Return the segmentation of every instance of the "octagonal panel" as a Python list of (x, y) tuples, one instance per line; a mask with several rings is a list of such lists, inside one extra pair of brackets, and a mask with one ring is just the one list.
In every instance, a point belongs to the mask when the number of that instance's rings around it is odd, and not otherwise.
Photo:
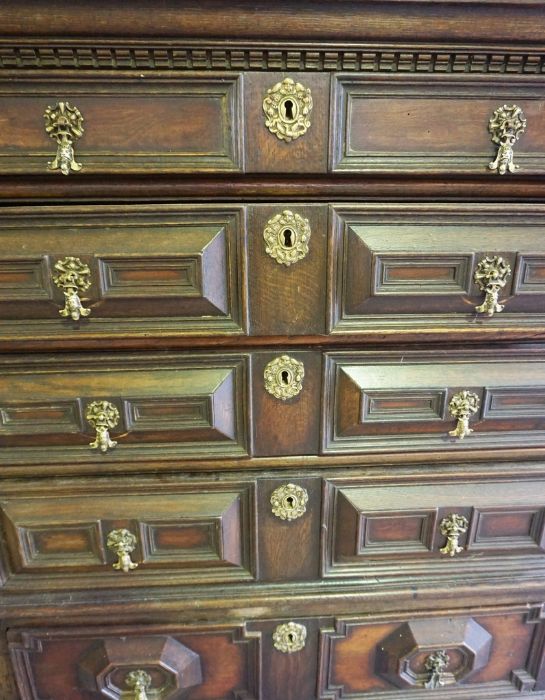
[(397, 687), (423, 687), (430, 679), (430, 671), (426, 667), (429, 657), (443, 650), (448, 655), (448, 663), (442, 671), (442, 684), (447, 685), (464, 681), (487, 664), (490, 656), (492, 637), (484, 628), (471, 618), (453, 619), (417, 620), (404, 623), (384, 639), (377, 649), (375, 670), (378, 675), (384, 678)]
[(101, 640), (80, 659), (78, 666), (78, 674), (82, 688), (102, 695), (113, 700), (122, 700), (130, 689), (127, 683), (127, 677), (132, 671), (143, 670), (150, 676), (149, 697), (159, 697), (163, 700), (175, 700), (184, 697), (187, 690), (203, 683), (200, 656), (171, 637), (165, 636), (149, 636), (129, 638), (112, 638)]

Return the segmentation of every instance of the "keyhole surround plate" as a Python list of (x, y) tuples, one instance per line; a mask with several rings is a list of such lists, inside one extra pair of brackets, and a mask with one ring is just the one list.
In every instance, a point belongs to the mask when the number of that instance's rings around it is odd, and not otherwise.
[(309, 243), (311, 235), (311, 230), (309, 220), (290, 210), (284, 210), (268, 220), (263, 233), (266, 253), (278, 263), (289, 266), (305, 258), (309, 251)]
[(301, 393), (304, 376), (304, 367), (303, 363), (287, 355), (283, 355), (276, 358), (267, 364), (264, 370), (264, 382), (266, 391), (277, 399), (286, 400), (294, 397)]
[(308, 492), (302, 487), (292, 483), (288, 483), (275, 489), (272, 494), (270, 500), (273, 514), (282, 520), (292, 521), (301, 517), (305, 514), (308, 501)]
[(279, 139), (288, 143), (304, 135), (311, 126), (311, 115), (313, 104), (311, 90), (290, 78), (286, 78), (276, 84), (268, 90), (263, 102), (263, 109), (265, 116), (265, 124), (269, 131)]
[(278, 625), (273, 632), (273, 644), (276, 650), (288, 654), (300, 651), (305, 647), (306, 641), (307, 631), (305, 626), (296, 622), (290, 621), (290, 622)]

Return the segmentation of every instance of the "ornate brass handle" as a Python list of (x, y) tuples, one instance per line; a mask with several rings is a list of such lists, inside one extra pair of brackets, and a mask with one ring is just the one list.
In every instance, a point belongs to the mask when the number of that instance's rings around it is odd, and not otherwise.
[(445, 685), (445, 681), (443, 675), (449, 663), (449, 657), (446, 651), (440, 650), (428, 656), (425, 662), (425, 668), (429, 675), (429, 680), (423, 685), (427, 689), (435, 689)]
[(265, 122), (266, 126), (272, 134), (276, 135), (278, 139), (290, 142), (305, 134), (310, 127), (311, 123), (310, 117), (313, 105), (311, 90), (290, 78), (286, 78), (268, 90), (263, 102), (263, 108), (265, 115)]
[(65, 304), (64, 308), (59, 310), (59, 314), (64, 317), (70, 317), (76, 321), (91, 314), (91, 310), (83, 307), (79, 294), (86, 291), (91, 286), (90, 275), (90, 268), (78, 258), (69, 256), (62, 259), (55, 263), (54, 268), (56, 272), (53, 275), (54, 284), (63, 291), (65, 298)]
[(440, 549), (441, 553), (448, 555), (452, 557), (463, 551), (463, 547), (459, 546), (459, 537), (466, 532), (468, 527), (468, 521), (466, 517), (455, 513), (442, 519), (440, 526), (441, 534), (447, 538), (445, 546)]
[(305, 647), (306, 641), (307, 631), (304, 625), (291, 621), (277, 626), (273, 634), (273, 644), (276, 649), (281, 652), (290, 654), (301, 650)]
[(73, 143), (82, 136), (84, 132), (82, 115), (78, 109), (67, 102), (60, 102), (53, 106), (48, 106), (44, 115), (46, 133), (57, 142), (57, 151), (55, 159), (47, 164), (49, 170), (59, 170), (65, 175), (69, 175), (71, 171), (77, 172), (82, 169), (82, 165), (76, 162)]
[(514, 164), (514, 157), (513, 146), (525, 130), (527, 122), (522, 109), (516, 105), (504, 105), (496, 109), (489, 122), (489, 129), (492, 141), (498, 145), (497, 155), (494, 161), (489, 163), (489, 168), (503, 176), (508, 171), (513, 174), (520, 167)]
[(118, 557), (118, 561), (112, 565), (114, 569), (122, 571), (126, 573), (137, 568), (138, 564), (132, 561), (130, 556), (137, 544), (137, 537), (127, 529), (117, 529), (110, 532), (107, 538), (107, 547), (115, 553)]
[(266, 391), (278, 399), (285, 400), (296, 396), (302, 391), (302, 385), (305, 373), (303, 363), (287, 355), (283, 355), (269, 362), (264, 369), (264, 379)]
[(129, 672), (125, 679), (125, 684), (129, 689), (133, 691), (133, 700), (149, 700), (147, 692), (150, 689), (152, 680), (150, 675), (146, 671), (139, 669)]
[(280, 264), (288, 266), (306, 257), (309, 250), (309, 242), (311, 231), (308, 219), (302, 217), (298, 214), (289, 210), (285, 210), (269, 219), (263, 232), (266, 253)]
[(465, 436), (469, 435), (474, 431), (469, 426), (469, 420), (471, 416), (477, 412), (480, 404), (479, 397), (470, 391), (465, 390), (454, 395), (449, 402), (449, 412), (453, 417), (457, 419), (457, 425), (455, 429), (449, 432), (449, 435), (463, 440)]
[(113, 429), (118, 423), (120, 418), (118, 409), (114, 405), (107, 401), (94, 401), (88, 405), (85, 416), (87, 421), (95, 428), (96, 432), (95, 440), (88, 445), (93, 449), (99, 449), (102, 453), (106, 453), (109, 449), (114, 449), (118, 443), (110, 438), (109, 429)]
[(485, 293), (485, 299), (481, 305), (477, 306), (475, 310), (480, 313), (485, 313), (489, 316), (493, 316), (495, 312), (500, 312), (504, 309), (504, 305), (499, 304), (499, 292), (506, 286), (507, 280), (511, 273), (511, 267), (503, 258), (499, 256), (492, 257), (485, 257), (477, 265), (474, 276), (475, 281), (480, 290)]

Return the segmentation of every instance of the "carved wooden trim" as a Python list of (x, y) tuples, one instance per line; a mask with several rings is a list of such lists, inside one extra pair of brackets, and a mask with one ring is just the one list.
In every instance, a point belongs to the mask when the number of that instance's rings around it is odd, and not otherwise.
[(379, 47), (368, 45), (345, 45), (328, 44), (312, 45), (287, 43), (282, 46), (265, 42), (259, 44), (241, 43), (227, 45), (221, 42), (206, 45), (187, 42), (177, 44), (172, 42), (148, 44), (142, 43), (98, 45), (75, 41), (43, 44), (10, 42), (0, 45), (0, 70), (47, 70), (72, 69), (80, 70), (97, 69), (126, 71), (137, 70), (183, 70), (328, 71), (356, 71), (366, 73), (428, 73), (513, 74), (536, 75), (545, 73), (545, 54), (537, 50), (523, 48), (517, 51), (467, 47)]

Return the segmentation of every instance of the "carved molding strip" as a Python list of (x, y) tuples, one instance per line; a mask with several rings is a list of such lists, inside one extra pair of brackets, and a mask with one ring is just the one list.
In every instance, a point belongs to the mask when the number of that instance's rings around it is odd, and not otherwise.
[(193, 47), (186, 44), (162, 46), (108, 46), (96, 47), (81, 45), (25, 45), (8, 44), (0, 46), (0, 70), (45, 69), (166, 70), (229, 70), (356, 71), (366, 73), (415, 73), (540, 74), (545, 73), (545, 54), (528, 51), (511, 52), (414, 49), (394, 50), (379, 50), (372, 47), (352, 48), (329, 46), (318, 48), (289, 46), (283, 49), (244, 45)]

